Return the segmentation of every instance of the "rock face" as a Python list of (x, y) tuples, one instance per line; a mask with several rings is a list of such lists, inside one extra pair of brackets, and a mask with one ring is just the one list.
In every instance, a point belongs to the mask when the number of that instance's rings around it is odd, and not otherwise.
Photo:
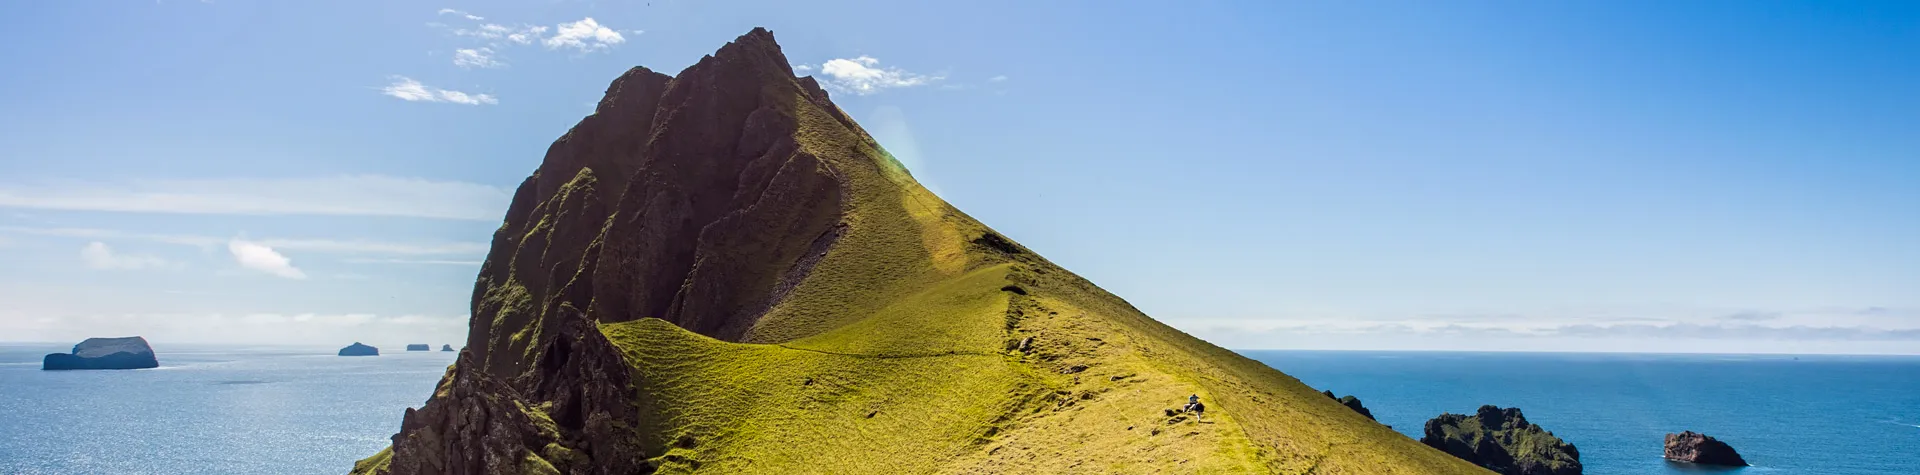
[(338, 351), (338, 356), (378, 356), (379, 352), (378, 348), (360, 343), (356, 342)]
[(1682, 433), (1665, 435), (1664, 457), (1669, 460), (1707, 465), (1734, 466), (1748, 466), (1749, 464), (1729, 445), (1712, 437), (1690, 431), (1683, 431)]
[(431, 347), (427, 344), (410, 344), (406, 346), (406, 351), (430, 351)]
[(449, 345), (451, 344), (443, 344), (441, 351), (446, 352), (451, 352), (456, 351)]
[(55, 353), (46, 355), (43, 360), (43, 370), (127, 369), (137, 369), (154, 368), (158, 366), (157, 358), (146, 340), (140, 336), (115, 338), (90, 338), (76, 345), (70, 353)]
[[(1324, 473), (1476, 473), (1477, 469), (1374, 424), (1358, 424), (1343, 408), (1284, 374), (1156, 322), (1123, 301), (1000, 235), (925, 189), (809, 77), (797, 77), (769, 31), (756, 28), (671, 77), (639, 66), (613, 79), (596, 110), (551, 144), (539, 166), (516, 190), (474, 285), (467, 342), (430, 399), (406, 415), (390, 448), (355, 465), (361, 474), (567, 473), (1062, 473), (1098, 466), (1117, 473), (1224, 473), (1320, 471)], [(1232, 415), (1200, 424), (1160, 428), (1159, 404), (1207, 394), (1209, 414)], [(1113, 453), (1149, 454), (1120, 461)]]
[(1578, 450), (1541, 427), (1529, 423), (1518, 408), (1501, 408), (1484, 404), (1473, 417), (1448, 413), (1427, 421), (1421, 442), (1474, 464), (1505, 475), (1576, 475), (1582, 473)]
[(1376, 420), (1369, 410), (1365, 408), (1361, 401), (1355, 396), (1350, 395), (1342, 397), (1336, 397), (1330, 390), (1322, 392), (1325, 396), (1336, 401), (1371, 420)]

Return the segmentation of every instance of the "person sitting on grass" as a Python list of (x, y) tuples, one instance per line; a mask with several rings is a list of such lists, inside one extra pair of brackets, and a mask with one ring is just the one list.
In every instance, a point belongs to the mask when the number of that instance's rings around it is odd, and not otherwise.
[(1204, 414), (1205, 407), (1199, 400), (1199, 396), (1196, 394), (1190, 396), (1189, 401), (1183, 409), (1184, 412), (1190, 412), (1194, 414), (1197, 421)]

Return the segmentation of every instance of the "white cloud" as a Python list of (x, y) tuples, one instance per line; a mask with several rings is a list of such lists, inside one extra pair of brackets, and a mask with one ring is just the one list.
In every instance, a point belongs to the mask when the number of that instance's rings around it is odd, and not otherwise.
[(601, 25), (590, 16), (578, 21), (559, 24), (553, 36), (545, 39), (544, 44), (549, 48), (571, 47), (583, 51), (608, 48), (612, 45), (622, 43), (626, 40), (620, 32)]
[(490, 48), (482, 47), (467, 49), (456, 49), (453, 58), (453, 63), (464, 68), (496, 68), (505, 66), (505, 63), (494, 59), (494, 51)]
[(426, 86), (418, 81), (404, 76), (393, 76), (394, 83), (381, 89), (383, 94), (408, 101), (440, 102), (473, 105), (485, 104), (490, 105), (497, 104), (497, 99), (490, 94), (471, 94), (459, 91), (435, 88)]
[(886, 89), (928, 85), (943, 80), (945, 76), (931, 76), (913, 73), (892, 67), (879, 67), (880, 60), (865, 55), (850, 59), (833, 59), (821, 64), (821, 72), (827, 76), (827, 85), (859, 95), (866, 95), (876, 93)]
[(461, 16), (469, 20), (479, 21), (485, 19), (482, 17), (470, 14), (466, 12), (449, 8), (443, 8), (438, 11), (438, 14), (443, 15), (451, 14)]
[(1008, 77), (1004, 75), (998, 75), (992, 77), (987, 80), (990, 82), (1002, 82), (1007, 81)]
[(401, 255), (484, 255), (490, 248), (490, 244), (471, 242), (454, 242), (430, 244), (398, 243), (358, 240), (296, 239), (261, 239), (259, 243), (279, 249), (319, 252), (388, 254)]
[(126, 255), (114, 252), (108, 245), (98, 241), (93, 241), (81, 249), (80, 256), (83, 263), (89, 268), (105, 270), (136, 270), (173, 267), (172, 263), (164, 259), (152, 256)]
[(45, 182), (31, 185), (0, 183), (0, 207), (38, 209), (191, 214), (388, 216), (487, 221), (500, 220), (511, 197), (511, 190), (480, 184), (375, 175), (347, 175), (310, 178), (255, 178), (142, 180), (122, 182)]
[(525, 45), (530, 44), (539, 39), (550, 28), (543, 26), (531, 26), (519, 31), (506, 34), (505, 39), (515, 43)]
[[(253, 241), (276, 249), (324, 253), (429, 256), (482, 256), (491, 248), (487, 242), (402, 243), (362, 240), (300, 239), (268, 238)], [(0, 226), (0, 232), (97, 240), (106, 239), (129, 239), (197, 247), (210, 250), (229, 240), (221, 237), (193, 235), (136, 233), (114, 230), (82, 228), (44, 228), (9, 226)]]
[(451, 344), (458, 349), (466, 339), (468, 315), (386, 315), (367, 313), (57, 313), (50, 316), (32, 316), (0, 309), (0, 338), (10, 341), (75, 341), (94, 336), (102, 329), (145, 337), (156, 346), (204, 343), (298, 345), (313, 345), (315, 354), (328, 355), (354, 341), (360, 341), (387, 351), (399, 352), (409, 343)]
[(797, 65), (793, 65), (791, 66), (795, 71), (804, 73), (809, 72), (814, 68), (810, 65), (804, 64), (799, 64)]
[(271, 247), (239, 239), (234, 239), (229, 242), (228, 248), (235, 260), (241, 267), (262, 272), (289, 279), (305, 279), (307, 274), (293, 266), (290, 259), (276, 251)]
[(357, 258), (346, 260), (352, 263), (395, 264), (428, 265), (439, 265), (468, 266), (477, 267), (483, 264), (483, 261), (463, 260), (443, 260), (421, 259), (405, 259), (387, 258), (379, 259)]

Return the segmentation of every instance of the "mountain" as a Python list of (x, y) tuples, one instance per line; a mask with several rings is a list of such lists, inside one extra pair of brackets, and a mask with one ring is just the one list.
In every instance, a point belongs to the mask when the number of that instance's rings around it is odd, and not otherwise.
[[(672, 77), (637, 67), (614, 80), (594, 112), (553, 143), (536, 172), (519, 186), (475, 286), (469, 340), (426, 405), (406, 413), (392, 447), (356, 464), (354, 473), (1006, 473), (1485, 473), (1396, 433), (1271, 368), (1158, 323), (1126, 303), (973, 219), (923, 188), (809, 77), (796, 78), (770, 32), (756, 28)], [(1184, 403), (1195, 394), (1209, 407), (1202, 422), (1164, 412)]]

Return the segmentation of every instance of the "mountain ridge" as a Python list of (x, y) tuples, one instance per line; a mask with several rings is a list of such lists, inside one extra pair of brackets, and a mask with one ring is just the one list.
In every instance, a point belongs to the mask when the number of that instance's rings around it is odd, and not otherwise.
[[(810, 78), (796, 78), (769, 30), (756, 28), (672, 77), (639, 66), (615, 79), (594, 112), (553, 143), (536, 172), (519, 186), (475, 285), (468, 343), (426, 405), (406, 413), (392, 447), (355, 465), (354, 473), (570, 473), (835, 471), (840, 473), (1069, 472), (1481, 473), (1477, 469), (1371, 422), (1278, 371), (1160, 324), (1118, 298), (997, 233), (924, 189)], [(1164, 413), (1192, 393), (1211, 407), (1204, 422)]]

